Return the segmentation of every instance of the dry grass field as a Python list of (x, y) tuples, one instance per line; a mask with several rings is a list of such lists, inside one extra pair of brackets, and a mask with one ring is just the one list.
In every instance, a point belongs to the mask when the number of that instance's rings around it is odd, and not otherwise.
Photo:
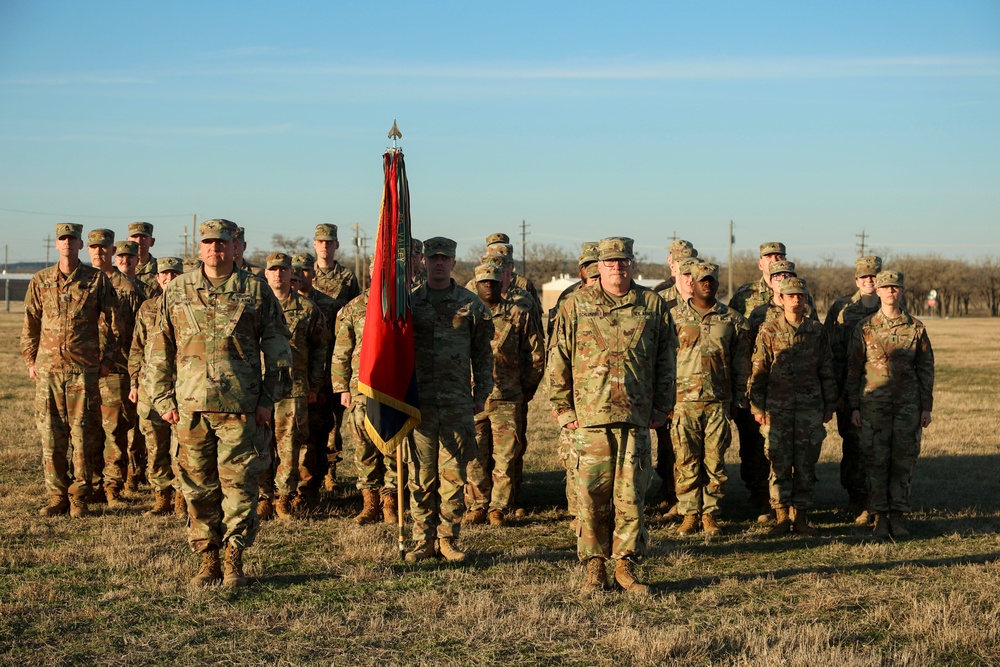
[[(198, 563), (185, 544), (184, 526), (176, 518), (143, 518), (152, 496), (144, 490), (117, 513), (98, 505), (95, 516), (82, 520), (36, 518), (44, 497), (38, 440), (32, 414), (32, 389), (19, 357), (20, 315), (0, 315), (0, 661), (9, 665), (122, 664), (315, 664), (820, 665), (1000, 664), (1000, 411), (1000, 320), (928, 321), (937, 360), (936, 407), (913, 484), (912, 540), (875, 544), (837, 512), (845, 498), (838, 481), (839, 440), (832, 426), (819, 469), (817, 537), (769, 540), (751, 519), (733, 451), (722, 540), (679, 540), (672, 525), (653, 521), (653, 553), (641, 569), (657, 594), (641, 602), (615, 593), (584, 601), (577, 594), (582, 578), (561, 500), (563, 478), (555, 448), (555, 430), (540, 398), (533, 407), (525, 500), (531, 514), (514, 526), (465, 530), (461, 542), (473, 555), (466, 565), (404, 564), (396, 558), (394, 529), (384, 526), (359, 528), (349, 519), (360, 506), (354, 491), (328, 497), (319, 512), (289, 527), (267, 523), (246, 559), (253, 586), (239, 590), (191, 590), (187, 583)], [(353, 467), (347, 462), (340, 472), (347, 482)]]

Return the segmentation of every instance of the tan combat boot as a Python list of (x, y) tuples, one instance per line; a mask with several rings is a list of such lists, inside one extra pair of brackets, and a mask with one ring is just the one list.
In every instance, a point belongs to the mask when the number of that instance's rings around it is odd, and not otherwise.
[(82, 518), (92, 515), (83, 497), (70, 496), (69, 501), (70, 506), (69, 510), (71, 518)]
[(286, 521), (290, 521), (294, 519), (294, 516), (292, 510), (292, 498), (288, 495), (280, 495), (277, 500), (274, 506), (275, 513), (278, 519)]
[(121, 491), (118, 487), (106, 486), (105, 488), (105, 492), (107, 503), (109, 509), (118, 509), (123, 508), (125, 504), (122, 499)]
[(641, 596), (648, 595), (650, 592), (649, 586), (638, 581), (635, 575), (635, 563), (630, 559), (625, 558), (616, 560), (614, 579), (616, 583), (627, 593), (632, 595)]
[(438, 553), (449, 562), (464, 562), (466, 559), (466, 553), (458, 549), (455, 543), (455, 538), (441, 537), (438, 542)]
[(467, 512), (462, 519), (462, 523), (468, 525), (479, 525), (487, 523), (488, 517), (486, 508), (472, 510)]
[(230, 587), (243, 587), (248, 585), (248, 581), (244, 574), (242, 561), (243, 549), (235, 546), (231, 543), (227, 543), (223, 568), (224, 571), (223, 586)]
[(890, 531), (887, 514), (884, 512), (876, 512), (874, 522), (873, 537), (882, 540), (890, 539)]
[(146, 516), (162, 516), (169, 515), (173, 509), (173, 490), (169, 488), (162, 491), (156, 491), (155, 496), (155, 502), (153, 508), (143, 514)]
[(683, 522), (683, 516), (680, 512), (679, 503), (675, 502), (667, 509), (663, 517), (668, 521), (674, 523)]
[(909, 537), (910, 533), (906, 528), (903, 521), (903, 513), (900, 511), (890, 511), (888, 517), (888, 528), (893, 538), (898, 539), (904, 539)]
[(608, 588), (609, 584), (604, 557), (591, 557), (586, 562), (586, 576), (585, 581), (581, 589), (581, 595), (588, 597), (602, 592)]
[(778, 507), (776, 510), (776, 524), (767, 533), (768, 536), (778, 536), (790, 533), (792, 528), (792, 523), (789, 516), (789, 511), (787, 507)]
[(260, 498), (258, 502), (257, 510), (259, 521), (265, 521), (270, 520), (274, 514), (274, 506), (273, 501), (269, 498)]
[(818, 531), (808, 523), (808, 511), (804, 509), (796, 509), (794, 521), (792, 529), (796, 534), (809, 536), (816, 535)]
[(48, 504), (39, 510), (39, 516), (44, 517), (51, 517), (63, 515), (70, 509), (70, 502), (68, 496), (52, 496)]
[(205, 587), (221, 583), (223, 579), (222, 568), (217, 547), (213, 547), (201, 553), (202, 559), (201, 565), (198, 571), (190, 581), (191, 585), (195, 587)]
[(187, 517), (187, 506), (186, 501), (183, 495), (179, 490), (174, 490), (173, 509), (174, 515), (178, 517)]
[(874, 515), (866, 509), (859, 513), (854, 520), (854, 524), (863, 526), (870, 525), (874, 520)]
[(361, 490), (363, 502), (363, 506), (359, 514), (354, 517), (354, 521), (359, 525), (365, 525), (374, 523), (378, 520), (380, 505), (379, 493), (378, 489), (372, 488), (364, 488)]
[(488, 517), (489, 521), (489, 525), (494, 526), (501, 526), (505, 525), (505, 517), (503, 511), (498, 509), (493, 509), (495, 510), (490, 510)]
[(702, 514), (702, 527), (706, 538), (710, 538), (718, 536), (721, 532), (721, 530), (714, 515), (710, 514)]
[[(139, 480), (130, 470), (127, 475), (124, 487), (125, 492), (129, 494), (134, 494), (138, 492), (139, 488)], [(109, 505), (110, 503), (110, 496), (109, 498)]]
[(438, 556), (433, 540), (424, 540), (416, 545), (414, 549), (405, 554), (405, 561), (412, 563), (431, 558), (435, 558)]
[(324, 489), (328, 492), (335, 492), (338, 490), (339, 486), (337, 479), (336, 468), (336, 461), (331, 461), (329, 465), (329, 469), (323, 481)]
[(701, 514), (691, 514), (685, 516), (678, 530), (678, 535), (685, 537), (694, 535), (700, 531), (701, 527)]
[(393, 493), (381, 496), (382, 511), (384, 523), (391, 524), (397, 523), (398, 519), (398, 505), (394, 489)]

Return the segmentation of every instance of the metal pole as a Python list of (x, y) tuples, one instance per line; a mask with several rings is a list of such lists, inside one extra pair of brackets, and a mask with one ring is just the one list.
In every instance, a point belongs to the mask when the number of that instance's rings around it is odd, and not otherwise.
[(5, 280), (5, 309), (8, 314), (10, 311), (10, 281), (8, 273), (8, 256), (9, 246), (5, 244), (5, 256), (3, 273)]
[(733, 294), (733, 246), (734, 242), (733, 227), (733, 221), (729, 220), (729, 263), (728, 268), (727, 301), (732, 299)]

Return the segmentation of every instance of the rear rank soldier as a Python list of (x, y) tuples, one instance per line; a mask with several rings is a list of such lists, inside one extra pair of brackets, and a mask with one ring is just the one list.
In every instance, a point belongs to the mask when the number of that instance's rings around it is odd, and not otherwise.
[(680, 263), (689, 258), (698, 256), (697, 251), (689, 241), (679, 239), (671, 242), (667, 258), (667, 263), (671, 274), (668, 279), (656, 285), (653, 290), (662, 296), (665, 300), (670, 301), (676, 299), (677, 295), (676, 285), (678, 274), (678, 268)]
[(412, 284), (413, 290), (426, 283), (426, 270), (424, 266), (423, 242), (411, 237), (411, 266), (413, 271)]
[[(767, 303), (760, 305), (753, 309), (748, 318), (750, 329), (750, 342), (755, 343), (758, 332), (763, 324), (777, 318), (781, 318), (784, 314), (780, 288), (785, 280), (797, 277), (794, 263), (786, 260), (771, 263), (769, 267), (769, 283), (773, 292), (771, 300)], [(803, 309), (804, 316), (809, 319), (817, 320), (815, 310), (807, 301)]]
[(576, 291), (599, 279), (597, 243), (588, 241), (581, 244), (581, 254), (578, 259), (578, 275), (579, 281), (564, 289), (557, 298), (555, 305), (549, 310), (546, 333), (548, 344), (551, 344), (553, 330), (558, 310), (564, 299)]
[(242, 227), (237, 227), (235, 243), (236, 257), (236, 267), (248, 272), (261, 279), (265, 279), (265, 274), (263, 268), (249, 262), (245, 259), (244, 255), (248, 245), (245, 239), (245, 229)]
[(157, 267), (156, 258), (150, 254), (150, 248), (156, 244), (153, 235), (154, 228), (152, 224), (147, 222), (134, 222), (128, 225), (128, 240), (137, 243), (138, 259), (136, 270), (136, 280), (141, 284), (141, 288), (146, 298), (151, 298), (158, 295), (161, 291), (157, 279)]

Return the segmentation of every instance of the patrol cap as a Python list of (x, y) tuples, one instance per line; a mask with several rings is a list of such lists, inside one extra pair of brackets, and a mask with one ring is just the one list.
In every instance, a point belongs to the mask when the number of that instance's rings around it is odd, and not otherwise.
[(792, 277), (782, 282), (780, 289), (780, 295), (797, 294), (809, 295), (806, 283), (802, 278)]
[(234, 239), (241, 242), (245, 242), (245, 228), (241, 226), (237, 226), (236, 231), (234, 235)]
[(769, 272), (769, 276), (773, 276), (779, 273), (790, 273), (794, 276), (797, 275), (794, 262), (784, 260), (780, 260), (771, 263), (768, 270)]
[(107, 229), (93, 229), (88, 234), (88, 246), (93, 246), (97, 245), (107, 247), (114, 245), (115, 234), (113, 230)]
[(676, 250), (683, 248), (693, 248), (693, 244), (686, 240), (680, 239), (676, 239), (670, 243), (668, 247), (668, 252), (672, 254)]
[(687, 247), (682, 247), (671, 250), (670, 254), (672, 259), (676, 262), (689, 258), (698, 256), (697, 250), (689, 246)]
[(503, 278), (503, 271), (498, 267), (490, 265), (480, 265), (475, 268), (475, 278), (476, 282), (489, 281), (502, 282)]
[(432, 257), (435, 255), (444, 255), (451, 258), (456, 258), (457, 243), (450, 239), (443, 237), (433, 237), (424, 241), (424, 253), (426, 257)]
[(505, 255), (497, 253), (488, 253), (480, 258), (481, 263), (485, 265), (497, 266), (502, 269), (505, 268), (510, 261), (509, 257)]
[(783, 255), (787, 254), (785, 245), (780, 242), (768, 242), (760, 245), (760, 257), (762, 257), (773, 254), (779, 254)]
[(633, 251), (634, 240), (627, 237), (608, 237), (603, 239), (599, 242), (598, 251), (600, 260), (621, 259), (626, 259), (630, 260), (634, 258)]
[(82, 240), (83, 226), (82, 224), (72, 223), (60, 223), (56, 225), (56, 238), (58, 239), (67, 236), (73, 237)]
[(129, 236), (135, 236), (139, 235), (152, 237), (153, 233), (153, 225), (149, 222), (134, 222), (129, 224), (128, 227)]
[(865, 256), (857, 259), (855, 263), (856, 268), (855, 273), (856, 278), (871, 276), (876, 276), (882, 270), (882, 259), (877, 256)]
[(304, 281), (304, 275), (301, 268), (297, 268), (293, 266), (291, 277), (291, 281)]
[(200, 270), (203, 263), (201, 259), (197, 258), (188, 258), (183, 261), (183, 265), (184, 273)]
[(237, 226), (231, 221), (223, 219), (211, 219), (200, 224), (199, 229), (200, 235), (202, 240), (219, 240), (228, 241), (234, 239)]
[(137, 242), (125, 240), (126, 241), (120, 241), (115, 243), (115, 255), (127, 255), (138, 256), (138, 246)]
[(696, 265), (691, 268), (691, 276), (696, 283), (710, 277), (718, 281), (718, 266), (714, 264), (706, 262), (703, 262)]
[(598, 261), (599, 257), (598, 249), (599, 243), (587, 241), (581, 245), (581, 254), (578, 261), (579, 266), (583, 266)]
[(585, 276), (589, 279), (597, 279), (600, 275), (599, 265), (595, 262), (586, 266), (585, 271)]
[(277, 267), (291, 269), (292, 267), (292, 258), (287, 254), (279, 252), (277, 253), (273, 253), (267, 256), (266, 261), (266, 269), (269, 269)]
[(508, 235), (504, 233), (494, 233), (486, 236), (486, 244), (489, 245), (496, 243), (501, 243), (506, 244), (510, 243), (510, 239)]
[(487, 252), (498, 253), (511, 257), (513, 256), (513, 246), (508, 243), (495, 242), (497, 243), (487, 244)]
[(296, 270), (313, 270), (315, 265), (315, 260), (311, 254), (305, 253), (301, 253), (292, 255), (292, 267)]
[(691, 275), (693, 268), (699, 264), (705, 263), (699, 257), (690, 257), (681, 261), (678, 265), (678, 270), (681, 275)]
[(902, 272), (896, 271), (882, 271), (876, 275), (876, 287), (881, 287), (896, 286), (902, 288), (904, 287), (904, 276)]
[(171, 271), (180, 274), (184, 272), (184, 265), (182, 259), (175, 257), (164, 257), (156, 260), (156, 265), (157, 273), (162, 273)]
[(423, 243), (419, 240), (411, 237), (411, 253), (422, 254), (424, 253), (424, 248)]
[(338, 241), (337, 233), (338, 231), (337, 225), (330, 223), (321, 223), (315, 227), (314, 240)]

